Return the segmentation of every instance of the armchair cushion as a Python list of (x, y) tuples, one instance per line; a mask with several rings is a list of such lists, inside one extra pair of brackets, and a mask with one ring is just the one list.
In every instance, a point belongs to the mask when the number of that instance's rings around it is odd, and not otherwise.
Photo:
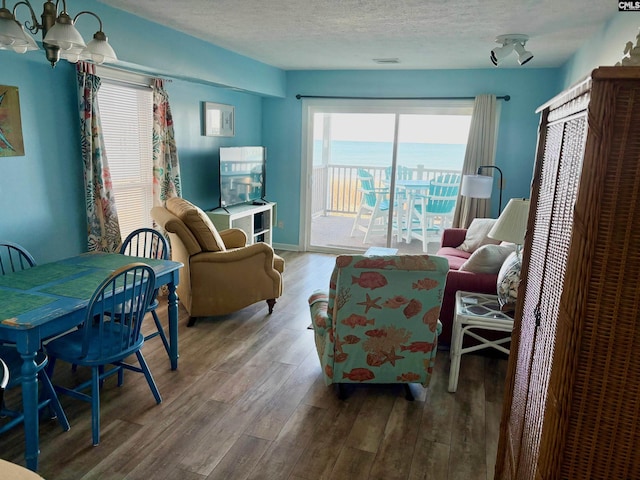
[(204, 251), (209, 251), (214, 252), (226, 250), (225, 244), (210, 219), (201, 209), (187, 201), (179, 197), (171, 197), (166, 202), (166, 208), (183, 222), (191, 231)]

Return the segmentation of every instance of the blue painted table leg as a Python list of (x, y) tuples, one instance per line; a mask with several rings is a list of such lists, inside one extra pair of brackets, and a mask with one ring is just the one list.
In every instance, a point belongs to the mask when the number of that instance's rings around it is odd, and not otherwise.
[(178, 359), (179, 355), (178, 346), (178, 298), (176, 292), (176, 287), (174, 283), (169, 283), (168, 286), (169, 291), (168, 300), (168, 312), (170, 353), (171, 369), (176, 370), (178, 366)]
[(22, 391), (24, 414), (24, 419), (25, 441), (26, 445), (25, 452), (25, 459), (28, 468), (33, 471), (37, 471), (38, 467), (39, 445), (38, 404), (38, 393), (37, 376), (35, 360), (35, 352), (26, 354), (22, 353), (23, 363), (21, 370), (23, 380), (22, 383)]

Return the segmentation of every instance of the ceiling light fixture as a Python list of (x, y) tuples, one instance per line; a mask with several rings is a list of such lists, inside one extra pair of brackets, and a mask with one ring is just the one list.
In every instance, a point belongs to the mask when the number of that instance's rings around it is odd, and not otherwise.
[(495, 48), (491, 51), (490, 58), (493, 64), (497, 66), (514, 50), (518, 55), (518, 61), (521, 66), (528, 62), (533, 58), (533, 54), (529, 51), (525, 50), (525, 45), (529, 38), (527, 35), (519, 34), (507, 34), (496, 37), (495, 41), (503, 45)]
[[(81, 11), (72, 19), (67, 12), (66, 0), (46, 1), (43, 6), (42, 23), (38, 23), (35, 12), (28, 0), (20, 0), (14, 6), (12, 11), (6, 8), (6, 0), (2, 0), (2, 8), (0, 8), (0, 50), (12, 50), (19, 54), (39, 49), (37, 43), (27, 30), (33, 34), (42, 31), (43, 43), (47, 59), (53, 68), (61, 57), (75, 64), (78, 60), (89, 60), (98, 64), (116, 62), (117, 58), (113, 48), (109, 45), (107, 37), (102, 30), (102, 21), (95, 13), (88, 11)], [(99, 21), (99, 31), (95, 33), (92, 39), (87, 45), (78, 31), (75, 27), (75, 23), (79, 16), (87, 13)], [(22, 24), (16, 20), (16, 10), (19, 5), (24, 5), (30, 10), (31, 20)], [(58, 14), (58, 6), (62, 2), (62, 11)]]

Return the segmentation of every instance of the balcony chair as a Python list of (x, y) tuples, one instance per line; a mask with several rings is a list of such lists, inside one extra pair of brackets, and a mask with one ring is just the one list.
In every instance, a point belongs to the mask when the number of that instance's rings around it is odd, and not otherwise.
[(452, 224), (461, 178), (459, 174), (445, 174), (430, 183), (428, 195), (416, 195), (411, 203), (409, 222), (406, 235), (406, 240), (409, 244), (414, 237), (423, 242), (423, 252), (427, 253), (429, 242), (441, 242), (442, 232)]
[(329, 282), (330, 291), (315, 291), (309, 299), (316, 347), (326, 385), (337, 384), (340, 398), (344, 398), (343, 383), (404, 383), (408, 400), (413, 399), (407, 383), (420, 383), (426, 387), (429, 383), (435, 360), (438, 336), (441, 330), (439, 315), (448, 267), (448, 261), (442, 257), (423, 255), (379, 256), (339, 255)]
[(208, 216), (198, 207), (179, 197), (174, 197), (166, 200), (166, 207), (154, 207), (150, 213), (158, 225), (168, 233), (172, 260), (184, 263), (180, 273), (180, 280), (177, 290), (179, 298), (190, 316), (188, 326), (193, 326), (198, 317), (224, 315), (239, 310), (262, 300), (266, 300), (270, 315), (282, 291), (282, 273), (284, 269), (284, 260), (275, 253), (270, 245), (260, 242), (246, 246), (247, 237), (244, 231), (234, 228), (218, 232)]
[[(55, 385), (56, 391), (91, 403), (92, 417), (92, 438), (94, 447), (100, 442), (100, 388), (104, 380), (113, 375), (118, 374), (118, 386), (122, 386), (124, 369), (143, 373), (158, 405), (162, 400), (154, 380), (141, 351), (145, 339), (140, 332), (141, 325), (154, 294), (155, 275), (152, 268), (142, 263), (132, 263), (117, 270), (110, 275), (99, 285), (91, 298), (87, 307), (87, 315), (81, 328), (56, 338), (44, 346), (50, 358), (48, 373), (52, 374), (56, 361), (60, 359), (74, 365), (91, 367), (91, 379), (75, 387), (71, 388)], [(124, 362), (126, 358), (135, 354), (140, 367)], [(109, 365), (114, 365), (110, 370), (104, 368)], [(109, 312), (118, 312), (117, 317)], [(82, 393), (89, 388), (91, 393)]]
[[(141, 228), (130, 233), (124, 241), (120, 250), (121, 254), (137, 257), (168, 260), (170, 255), (168, 244), (164, 236), (157, 230), (150, 228)], [(169, 355), (170, 348), (162, 325), (156, 311), (158, 304), (158, 290), (155, 290), (151, 304), (147, 307), (147, 312), (151, 312), (157, 331), (145, 336), (145, 341), (159, 336), (163, 343), (165, 349)]]
[(357, 230), (365, 232), (363, 243), (369, 243), (369, 239), (371, 235), (387, 235), (387, 229), (389, 210), (389, 188), (385, 187), (377, 188), (372, 174), (363, 169), (358, 169), (358, 175), (359, 189), (361, 196), (357, 213), (352, 227), (351, 236), (352, 238)]

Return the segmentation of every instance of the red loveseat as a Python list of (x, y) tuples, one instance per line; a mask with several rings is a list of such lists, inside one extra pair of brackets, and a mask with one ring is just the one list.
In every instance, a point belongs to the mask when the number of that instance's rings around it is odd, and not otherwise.
[(466, 229), (457, 228), (445, 229), (443, 233), (441, 247), (435, 255), (445, 257), (449, 262), (449, 267), (440, 315), (440, 319), (443, 329), (438, 339), (438, 347), (450, 348), (452, 329), (455, 310), (455, 295), (458, 290), (480, 293), (497, 294), (497, 274), (477, 273), (458, 270), (461, 266), (472, 254), (456, 248), (465, 241)]

